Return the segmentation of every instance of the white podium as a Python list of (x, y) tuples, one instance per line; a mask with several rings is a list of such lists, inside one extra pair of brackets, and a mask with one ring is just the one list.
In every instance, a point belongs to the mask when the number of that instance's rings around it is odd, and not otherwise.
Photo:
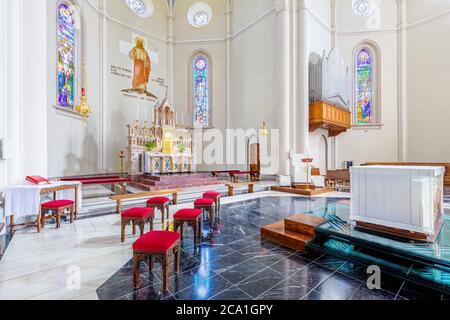
[(350, 218), (358, 223), (368, 224), (381, 227), (396, 229), (401, 236), (403, 231), (430, 237), (436, 237), (439, 233), (443, 215), (443, 186), (445, 167), (416, 167), (394, 166), (368, 166), (366, 167), (352, 167), (350, 171), (351, 175), (351, 189), (352, 197)]

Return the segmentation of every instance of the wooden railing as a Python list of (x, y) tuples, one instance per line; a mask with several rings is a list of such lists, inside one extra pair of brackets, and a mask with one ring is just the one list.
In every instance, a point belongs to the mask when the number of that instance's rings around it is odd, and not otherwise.
[(336, 136), (346, 131), (351, 128), (351, 112), (335, 106), (328, 104), (324, 102), (318, 102), (310, 105), (310, 131), (313, 132), (318, 129), (321, 128), (329, 130), (329, 136), (331, 137)]

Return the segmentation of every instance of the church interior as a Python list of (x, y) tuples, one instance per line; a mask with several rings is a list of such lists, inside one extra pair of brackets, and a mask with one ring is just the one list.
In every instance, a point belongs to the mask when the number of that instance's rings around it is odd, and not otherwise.
[(446, 300), (450, 298), (450, 155), (448, 125), (450, 106), (443, 97), (449, 88), (450, 54), (450, 0), (0, 0), (0, 300)]

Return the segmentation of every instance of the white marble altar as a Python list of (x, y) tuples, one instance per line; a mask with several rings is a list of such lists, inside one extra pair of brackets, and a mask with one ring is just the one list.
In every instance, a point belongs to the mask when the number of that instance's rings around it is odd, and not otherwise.
[(368, 166), (351, 168), (351, 187), (352, 197), (350, 218), (355, 221), (373, 224), (380, 226), (399, 229), (434, 237), (439, 230), (435, 228), (443, 217), (443, 180), (445, 167), (418, 167), (396, 166)]

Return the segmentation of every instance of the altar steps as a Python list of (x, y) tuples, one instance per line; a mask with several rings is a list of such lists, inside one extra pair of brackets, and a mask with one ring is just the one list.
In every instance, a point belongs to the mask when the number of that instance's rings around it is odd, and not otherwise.
[(207, 174), (200, 173), (198, 174), (190, 174), (168, 175), (155, 176), (147, 175), (135, 177), (133, 182), (130, 185), (136, 188), (147, 191), (153, 191), (177, 188), (185, 188), (224, 184), (227, 182), (216, 177), (212, 177)]
[(301, 215), (296, 215), (279, 222), (265, 226), (261, 230), (262, 239), (276, 243), (291, 249), (305, 253), (307, 252), (307, 243), (316, 238), (316, 227), (326, 221), (326, 220), (312, 216), (300, 214)]
[[(354, 263), (368, 267), (373, 266), (379, 267), (382, 271), (408, 282), (412, 282), (425, 288), (432, 288), (445, 294), (450, 294), (450, 269), (441, 268), (434, 265), (430, 265), (416, 261), (411, 260), (399, 254), (395, 255), (369, 246), (361, 246), (345, 240), (341, 238), (337, 238), (321, 235), (317, 236), (319, 237), (307, 243), (307, 249), (323, 252), (336, 256)], [(348, 268), (351, 268), (351, 263)]]

